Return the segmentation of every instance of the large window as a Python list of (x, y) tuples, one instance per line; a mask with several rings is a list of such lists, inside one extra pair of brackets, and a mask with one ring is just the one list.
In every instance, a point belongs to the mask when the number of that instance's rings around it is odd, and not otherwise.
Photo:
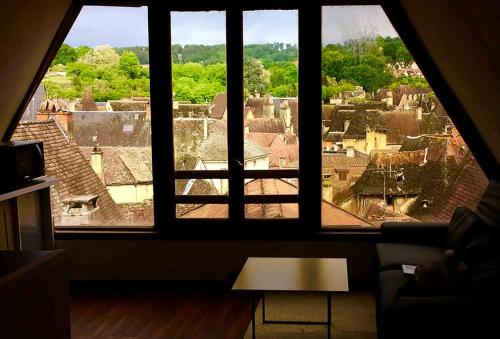
[(244, 234), (249, 231), (317, 231), (347, 226), (375, 229), (384, 221), (448, 220), (457, 204), (473, 208), (488, 182), (414, 59), (390, 23), (381, 6), (311, 6), (274, 0), (241, 5), (214, 1), (213, 8), (200, 2), (151, 0), (148, 7), (84, 7), (36, 93), (13, 137), (17, 140), (42, 140), (45, 144), (47, 173), (60, 179), (50, 192), (55, 225), (59, 227), (78, 226), (154, 226), (158, 230), (190, 232), (223, 230)]
[(55, 177), (60, 181), (51, 188), (51, 201), (53, 220), (55, 227), (80, 226), (153, 226), (153, 190), (151, 140), (151, 123), (147, 8), (85, 7), (81, 12), (45, 76), (30, 105), (23, 116), (13, 135), (13, 140), (38, 140), (44, 143), (46, 174)]
[[(322, 8), (322, 125), (323, 129), (322, 150), (323, 198), (329, 205), (323, 205), (323, 227), (334, 227), (343, 223), (327, 214), (325, 206), (331, 206), (332, 211), (351, 215), (349, 224), (375, 228), (385, 221), (448, 221), (455, 207), (462, 205), (474, 208), (487, 183), (486, 179), (454, 125), (406, 47), (394, 29), (380, 6), (330, 6)], [(475, 177), (471, 186), (471, 174)]]

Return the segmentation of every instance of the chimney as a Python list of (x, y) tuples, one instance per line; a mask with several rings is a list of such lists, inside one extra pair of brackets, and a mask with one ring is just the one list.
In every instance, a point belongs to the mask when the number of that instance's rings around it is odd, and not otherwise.
[(260, 92), (255, 92), (255, 98), (260, 98)]
[(417, 109), (417, 120), (420, 121), (422, 120), (422, 107), (419, 106)]
[(100, 148), (98, 144), (97, 143), (91, 153), (91, 166), (95, 173), (96, 173), (103, 183), (105, 183), (103, 169), (103, 152)]
[(393, 104), (393, 94), (392, 90), (388, 90), (390, 91), (387, 91), (387, 104), (388, 106), (392, 106)]
[(203, 120), (203, 124), (204, 140), (207, 140), (208, 138), (209, 131), (208, 130), (208, 119), (206, 116)]
[(286, 157), (280, 157), (279, 160), (279, 167), (280, 169), (285, 167), (286, 163)]
[(350, 124), (350, 120), (345, 120), (344, 123), (344, 132), (346, 132)]
[(99, 207), (97, 202), (99, 195), (83, 195), (79, 196), (72, 196), (67, 198), (62, 201), (64, 208), (61, 214), (61, 225), (69, 225), (73, 226), (93, 224), (100, 221), (94, 219), (98, 215)]
[(349, 157), (351, 158), (355, 157), (355, 151), (353, 147), (349, 147), (345, 150), (347, 150), (346, 154), (348, 158)]
[(146, 104), (146, 119), (147, 121), (151, 121), (151, 107), (149, 99)]

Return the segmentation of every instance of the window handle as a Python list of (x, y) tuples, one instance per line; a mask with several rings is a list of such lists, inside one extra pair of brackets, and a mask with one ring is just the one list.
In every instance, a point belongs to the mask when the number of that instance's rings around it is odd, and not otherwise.
[(239, 168), (243, 168), (243, 166), (242, 162), (238, 159), (234, 158), (233, 161), (235, 165), (241, 167)]

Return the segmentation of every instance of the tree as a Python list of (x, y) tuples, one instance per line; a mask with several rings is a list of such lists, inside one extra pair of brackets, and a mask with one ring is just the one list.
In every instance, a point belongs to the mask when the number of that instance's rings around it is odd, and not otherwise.
[(76, 61), (78, 57), (76, 50), (72, 47), (67, 44), (63, 44), (59, 50), (57, 54), (52, 63), (53, 66), (58, 64), (65, 65)]
[(260, 93), (264, 94), (268, 91), (270, 84), (270, 72), (264, 68), (263, 63), (259, 60), (255, 59), (251, 59), (244, 62), (244, 87), (246, 92), (250, 94)]
[(126, 74), (129, 78), (134, 79), (140, 77), (142, 73), (142, 68), (140, 65), (138, 57), (132, 52), (124, 52), (120, 57), (118, 68), (119, 69)]
[(102, 45), (96, 47), (80, 58), (78, 62), (91, 66), (100, 71), (109, 68), (117, 66), (119, 62), (120, 58), (119, 56), (111, 46), (107, 45)]
[(77, 55), (77, 59), (81, 58), (83, 56), (92, 50), (93, 49), (88, 46), (85, 45), (74, 48)]

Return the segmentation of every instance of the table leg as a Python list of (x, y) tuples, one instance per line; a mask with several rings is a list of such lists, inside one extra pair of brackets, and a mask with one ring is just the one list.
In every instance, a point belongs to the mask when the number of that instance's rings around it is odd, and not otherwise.
[(252, 293), (251, 296), (251, 305), (252, 321), (251, 319), (252, 325), (252, 339), (254, 339), (256, 338), (255, 327), (255, 319), (256, 301), (256, 297), (255, 293)]
[(262, 295), (262, 301), (261, 299), (262, 305), (262, 323), (264, 324), (266, 323), (265, 314), (265, 292), (263, 292)]
[(327, 323), (328, 328), (327, 331), (328, 339), (332, 338), (331, 337), (331, 294), (329, 291), (327, 294), (327, 318), (328, 316)]

